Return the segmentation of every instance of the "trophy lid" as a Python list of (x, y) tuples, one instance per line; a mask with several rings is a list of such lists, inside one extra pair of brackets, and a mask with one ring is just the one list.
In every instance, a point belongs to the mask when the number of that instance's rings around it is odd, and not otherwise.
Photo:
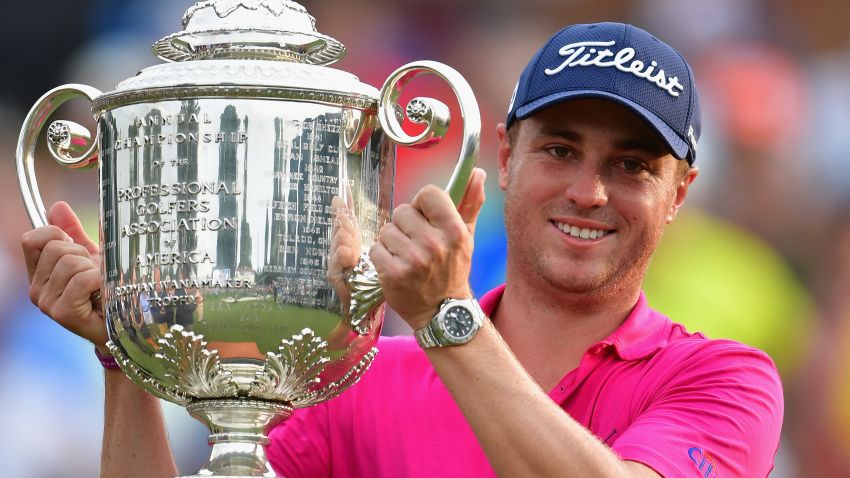
[(320, 65), (329, 65), (344, 56), (345, 48), (340, 42), (316, 31), (315, 20), (302, 5), (290, 0), (208, 0), (197, 3), (186, 11), (182, 22), (183, 30), (157, 41), (153, 46), (153, 53), (161, 59), (169, 62), (194, 60), (225, 59), (273, 60)]
[(180, 98), (203, 97), (273, 98), (329, 104), (364, 110), (375, 110), (379, 90), (362, 82), (353, 74), (325, 66), (340, 59), (345, 53), (345, 47), (336, 40), (317, 32), (314, 19), (301, 4), (289, 0), (208, 0), (197, 3), (186, 11), (183, 20), (183, 30), (158, 41), (153, 45), (153, 53), (167, 63), (145, 68), (135, 76), (119, 83), (114, 90), (94, 100), (94, 111), (98, 113), (128, 104)]

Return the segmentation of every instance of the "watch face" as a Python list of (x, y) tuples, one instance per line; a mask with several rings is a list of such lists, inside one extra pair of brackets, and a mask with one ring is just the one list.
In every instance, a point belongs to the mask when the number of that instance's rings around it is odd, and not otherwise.
[(471, 312), (466, 307), (455, 305), (447, 310), (444, 317), (444, 327), (449, 336), (459, 339), (467, 337), (473, 330), (475, 323)]

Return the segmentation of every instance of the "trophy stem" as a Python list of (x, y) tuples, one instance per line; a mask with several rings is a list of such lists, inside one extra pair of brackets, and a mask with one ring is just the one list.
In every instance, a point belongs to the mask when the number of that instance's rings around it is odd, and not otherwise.
[(293, 410), (290, 406), (277, 402), (249, 400), (220, 399), (222, 400), (202, 400), (194, 401), (187, 406), (189, 413), (209, 427), (211, 432), (209, 442), (213, 447), (209, 461), (197, 474), (187, 478), (216, 478), (220, 477), (239, 478), (259, 477), (274, 478), (278, 477), (272, 469), (267, 459), (264, 448), (269, 442), (266, 432), (271, 427), (290, 417)]

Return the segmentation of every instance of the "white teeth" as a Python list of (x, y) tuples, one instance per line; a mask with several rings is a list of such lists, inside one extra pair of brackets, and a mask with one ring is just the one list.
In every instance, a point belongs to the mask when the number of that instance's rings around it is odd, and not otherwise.
[(563, 223), (556, 223), (559, 230), (574, 237), (585, 239), (595, 239), (600, 238), (607, 234), (607, 231), (598, 229), (580, 228)]

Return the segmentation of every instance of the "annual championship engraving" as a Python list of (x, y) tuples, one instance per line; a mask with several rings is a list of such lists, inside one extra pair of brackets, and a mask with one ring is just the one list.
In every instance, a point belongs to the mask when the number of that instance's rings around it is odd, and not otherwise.
[[(363, 205), (375, 204), (378, 199), (378, 181), (355, 181), (343, 173), (350, 168), (364, 169), (362, 164), (352, 164), (340, 169), (341, 114), (323, 106), (310, 106), (295, 119), (250, 108), (251, 115), (239, 113), (245, 109), (238, 100), (175, 102), (146, 112), (133, 105), (106, 112), (101, 122), (103, 134), (118, 137), (127, 130), (134, 139), (116, 140), (114, 148), (104, 151), (104, 159), (130, 166), (130, 173), (109, 178), (116, 188), (113, 206), (106, 209), (106, 224), (117, 227), (118, 240), (137, 253), (110, 274), (126, 285), (116, 287), (116, 295), (125, 297), (140, 282), (150, 301), (179, 304), (173, 297), (176, 290), (184, 291), (195, 305), (207, 301), (204, 288), (216, 291), (215, 301), (229, 289), (247, 289), (256, 282), (260, 287), (242, 294), (271, 292), (271, 303), (280, 304), (293, 303), (338, 313), (343, 305), (332, 286), (326, 279), (332, 230), (337, 212), (330, 202), (343, 190), (365, 194)], [(162, 277), (191, 277), (176, 287), (161, 281), (145, 281), (155, 275)], [(207, 141), (212, 147), (203, 147), (203, 135), (226, 141)], [(249, 165), (260, 168), (264, 161), (267, 167), (252, 175)], [(158, 141), (150, 138), (179, 138), (180, 142)], [(272, 138), (259, 133), (265, 129), (276, 132)], [(203, 308), (192, 312), (203, 322)], [(379, 170), (363, 172), (380, 176)], [(216, 247), (199, 248), (205, 242)], [(254, 251), (263, 251), (262, 257), (255, 257)], [(252, 298), (244, 295), (235, 300)]]
[(401, 127), (397, 102), (404, 85), (422, 73), (436, 74), (448, 82), (457, 95), (464, 120), (461, 154), (447, 191), (458, 203), (477, 159), (480, 117), (471, 89), (455, 70), (435, 62), (414, 62), (394, 72), (380, 91), (345, 72), (326, 67), (345, 53), (341, 43), (316, 31), (314, 21), (300, 4), (286, 0), (242, 1), (214, 0), (196, 3), (184, 16), (184, 30), (155, 43), (154, 52), (168, 63), (147, 68), (106, 94), (84, 85), (65, 85), (45, 94), (28, 114), (19, 141), (17, 164), (26, 208), (35, 226), (47, 223), (33, 168), (35, 145), (46, 120), (63, 103), (80, 95), (92, 101), (99, 132), (95, 140), (84, 126), (61, 120), (48, 127), (48, 149), (57, 161), (72, 168), (99, 166), (102, 303), (112, 352), (125, 374), (154, 395), (182, 405), (212, 429), (213, 459), (195, 476), (274, 477), (263, 451), (268, 428), (289, 417), (293, 410), (331, 399), (356, 382), (372, 362), (382, 319), (383, 293), (367, 254), (392, 210), (395, 146), (422, 146), (438, 142), (448, 129), (448, 106), (429, 98), (414, 98), (407, 119), (422, 124), (423, 132), (411, 137)]

